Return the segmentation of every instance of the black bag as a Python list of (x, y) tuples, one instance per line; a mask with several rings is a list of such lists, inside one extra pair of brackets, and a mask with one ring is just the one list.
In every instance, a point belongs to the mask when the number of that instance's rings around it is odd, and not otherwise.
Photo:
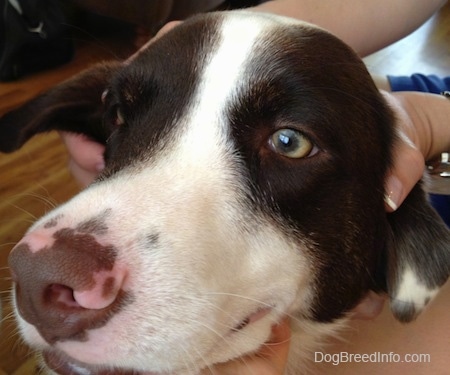
[(70, 61), (73, 55), (73, 43), (65, 21), (65, 17), (57, 0), (0, 0), (0, 81), (10, 81), (27, 74), (54, 67)]

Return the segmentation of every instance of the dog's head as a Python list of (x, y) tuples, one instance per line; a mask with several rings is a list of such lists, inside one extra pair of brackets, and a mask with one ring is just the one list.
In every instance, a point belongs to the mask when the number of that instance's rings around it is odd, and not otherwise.
[(323, 30), (285, 18), (239, 11), (197, 16), (167, 33), (127, 64), (116, 63), (99, 66), (50, 91), (0, 119), (0, 151), (13, 151), (38, 132), (60, 129), (83, 133), (105, 144), (106, 168), (96, 181), (84, 191), (34, 224), (11, 253), (10, 263), (15, 283), (15, 295), (19, 321), (26, 340), (44, 351), (48, 364), (62, 373), (82, 373), (82, 367), (94, 373), (105, 368), (131, 369), (139, 373), (189, 373), (257, 349), (268, 338), (271, 324), (287, 313), (294, 317), (295, 329), (314, 326), (322, 332), (347, 315), (370, 290), (388, 293), (394, 315), (403, 322), (414, 319), (449, 275), (449, 232), (429, 206), (420, 187), (416, 187), (397, 212), (387, 215), (384, 209), (384, 180), (390, 164), (395, 137), (393, 116), (359, 58), (347, 46)]

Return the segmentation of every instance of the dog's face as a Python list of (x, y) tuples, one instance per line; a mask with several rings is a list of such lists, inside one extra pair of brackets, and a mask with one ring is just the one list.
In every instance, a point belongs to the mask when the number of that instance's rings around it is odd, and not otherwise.
[[(42, 350), (49, 366), (62, 374), (103, 373), (159, 373), (194, 374), (203, 368), (258, 349), (268, 337), (271, 325), (287, 313), (293, 317), (295, 331), (306, 327), (319, 335), (336, 325), (369, 290), (389, 293), (395, 315), (402, 320), (412, 320), (448, 277), (448, 232), (425, 202), (419, 187), (398, 211), (388, 219), (383, 209), (384, 181), (395, 139), (392, 115), (371, 81), (361, 61), (349, 48), (327, 33), (312, 26), (282, 18), (231, 11), (197, 17), (170, 31), (129, 63), (98, 67), (42, 96), (0, 120), (1, 150), (12, 151), (37, 132), (58, 128), (84, 133), (106, 144), (106, 170), (90, 187), (34, 224), (11, 253), (10, 262), (14, 280), (17, 315), (23, 335), (30, 344)], [(408, 219), (412, 211), (426, 214), (428, 222), (415, 214), (414, 224)], [(411, 229), (420, 234), (414, 239), (407, 231)], [(103, 125), (95, 123), (102, 115)]]

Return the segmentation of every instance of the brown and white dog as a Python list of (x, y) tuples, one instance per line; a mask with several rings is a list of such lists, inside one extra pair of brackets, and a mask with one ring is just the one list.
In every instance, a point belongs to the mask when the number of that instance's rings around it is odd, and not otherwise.
[(349, 47), (325, 31), (297, 21), (269, 15), (238, 11), (196, 16), (162, 36), (128, 64), (114, 63), (98, 66), (36, 98), (0, 120), (0, 151), (11, 152), (37, 133), (57, 128), (85, 134), (106, 145), (106, 169), (91, 186), (35, 223), (11, 252), (10, 265), (15, 285), (15, 304), (22, 335), (29, 344), (43, 352), (47, 365), (59, 374), (197, 374), (201, 369), (257, 350), (268, 338), (272, 325), (286, 314), (292, 317), (292, 339), (287, 374), (299, 374), (323, 338), (339, 329), (368, 292), (388, 293), (393, 314), (405, 323), (414, 319), (449, 277), (450, 233), (429, 205), (419, 184), (395, 213), (384, 213), (384, 178), (390, 165), (395, 136), (393, 115), (375, 87), (362, 62)]

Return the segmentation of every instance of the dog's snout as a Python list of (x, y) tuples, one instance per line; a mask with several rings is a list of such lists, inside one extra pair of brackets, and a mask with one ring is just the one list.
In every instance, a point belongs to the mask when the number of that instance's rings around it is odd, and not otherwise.
[(113, 246), (103, 245), (98, 242), (94, 235), (85, 233), (78, 233), (74, 230), (66, 228), (51, 234), (44, 234), (38, 231), (28, 234), (12, 251), (9, 258), (9, 263), (15, 286), (16, 302), (20, 316), (35, 327), (49, 344), (61, 340), (81, 340), (89, 329), (97, 328), (105, 324), (124, 302), (125, 291), (123, 289), (127, 272), (125, 268), (116, 263), (116, 252)]

